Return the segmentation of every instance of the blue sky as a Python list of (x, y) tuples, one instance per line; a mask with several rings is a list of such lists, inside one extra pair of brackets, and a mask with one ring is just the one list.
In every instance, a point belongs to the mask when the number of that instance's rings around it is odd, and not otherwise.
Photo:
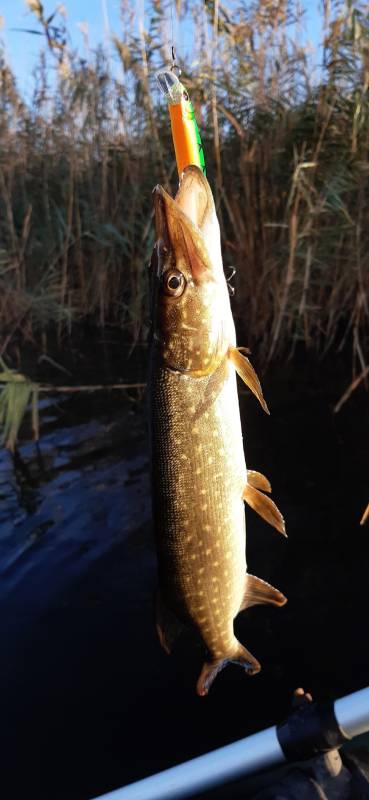
[[(10, 30), (14, 28), (25, 28), (38, 29), (36, 17), (28, 9), (25, 0), (0, 0), (0, 13), (3, 18), (3, 25), (0, 31), (0, 36), (5, 48), (7, 59), (11, 64), (21, 89), (26, 92), (31, 90), (32, 84), (31, 73), (40, 49), (44, 44), (43, 38), (38, 36)], [(90, 46), (92, 47), (108, 38), (107, 23), (112, 31), (119, 31), (120, 27), (119, 10), (120, 0), (65, 0), (64, 5), (67, 13), (66, 22), (73, 44), (83, 56), (84, 48), (83, 36), (79, 28), (79, 24), (87, 22), (88, 26)], [(62, 5), (58, 0), (43, 0), (45, 17), (52, 13), (56, 7)]]
[[(0, 13), (3, 23), (0, 33), (0, 38), (5, 48), (6, 56), (17, 78), (19, 88), (28, 97), (33, 85), (31, 74), (40, 49), (45, 44), (42, 37), (11, 30), (13, 28), (37, 28), (37, 24), (34, 16), (27, 7), (25, 0), (1, 0)], [(84, 48), (83, 36), (79, 28), (80, 23), (87, 23), (88, 27), (90, 48), (94, 48), (99, 42), (109, 42), (109, 32), (119, 34), (121, 29), (120, 12), (120, 0), (64, 0), (67, 16), (66, 21), (73, 45), (83, 56)], [(305, 30), (301, 33), (305, 41), (309, 40), (316, 46), (320, 38), (320, 27), (321, 15), (319, 11), (319, 0), (302, 0), (302, 6), (305, 11)], [(43, 0), (45, 15), (51, 14), (58, 5), (63, 5), (57, 0)], [(145, 0), (135, 2), (129, 1), (130, 8), (140, 11), (145, 9)], [(186, 49), (186, 30), (182, 31), (181, 48)], [(319, 60), (319, 54), (315, 54), (315, 60)], [(145, 26), (148, 27), (148, 19)]]

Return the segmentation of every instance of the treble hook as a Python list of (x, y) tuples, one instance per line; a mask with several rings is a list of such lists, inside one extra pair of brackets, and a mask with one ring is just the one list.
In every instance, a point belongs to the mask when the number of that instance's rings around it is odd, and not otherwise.
[(224, 269), (225, 272), (228, 272), (228, 276), (227, 274), (226, 279), (229, 294), (232, 298), (233, 297), (235, 293), (235, 289), (230, 283), (230, 282), (236, 273), (236, 269), (234, 267), (230, 266), (225, 266)]
[(225, 266), (223, 270), (228, 272), (226, 280), (229, 281), (233, 278), (236, 273), (236, 268), (235, 268), (232, 266)]

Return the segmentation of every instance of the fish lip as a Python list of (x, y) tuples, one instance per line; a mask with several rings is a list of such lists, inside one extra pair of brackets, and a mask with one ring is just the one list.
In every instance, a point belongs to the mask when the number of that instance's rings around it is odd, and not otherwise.
[(170, 245), (169, 233), (167, 223), (165, 209), (165, 204), (163, 194), (165, 191), (161, 185), (157, 184), (153, 190), (154, 198), (154, 210), (156, 234), (156, 246), (163, 246), (168, 248)]
[[(211, 192), (205, 177), (198, 167), (191, 165), (184, 170), (182, 180), (176, 198), (172, 198), (168, 192), (159, 184), (153, 189), (156, 232), (156, 238), (159, 245), (173, 251), (176, 257), (180, 253), (184, 256), (185, 260), (194, 276), (198, 278), (212, 279), (213, 267), (201, 226), (196, 224), (180, 205), (181, 201), (185, 206), (188, 198), (185, 193), (188, 189), (191, 176), (196, 176), (197, 189), (200, 183), (200, 189), (204, 189), (202, 208), (202, 220), (204, 221), (210, 205), (213, 202)], [(195, 198), (196, 214), (198, 211)]]
[[(168, 233), (166, 207), (169, 203), (175, 204), (175, 202), (161, 184), (157, 184), (153, 190), (154, 198), (154, 205), (157, 239), (168, 239)], [(157, 218), (157, 214), (159, 211), (159, 221)], [(159, 229), (161, 225), (162, 229)]]
[[(212, 194), (208, 182), (201, 169), (195, 165), (191, 164), (186, 167), (182, 174), (178, 190), (175, 199), (168, 193), (161, 184), (156, 184), (153, 190), (155, 207), (158, 201), (159, 196), (164, 203), (164, 207), (168, 206), (172, 212), (178, 211), (182, 218), (189, 222), (192, 230), (198, 234), (202, 235), (202, 225), (208, 212), (214, 205)], [(192, 176), (200, 183), (206, 201), (203, 206), (202, 219), (202, 223), (195, 224), (191, 218), (181, 207), (183, 200), (183, 196), (187, 189), (186, 185)]]
[[(195, 235), (203, 237), (202, 231), (180, 207), (177, 201), (166, 191), (162, 185), (157, 184), (153, 190), (154, 196), (154, 204), (157, 229), (157, 239), (165, 240), (167, 244), (170, 244), (170, 235), (168, 223), (168, 214), (172, 214), (173, 217), (188, 227)], [(159, 211), (159, 221), (156, 216)], [(165, 226), (162, 222), (165, 221)]]

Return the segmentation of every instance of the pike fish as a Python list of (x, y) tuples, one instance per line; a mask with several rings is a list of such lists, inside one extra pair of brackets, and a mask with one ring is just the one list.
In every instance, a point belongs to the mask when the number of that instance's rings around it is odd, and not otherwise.
[(197, 694), (206, 695), (217, 674), (229, 662), (241, 665), (249, 675), (257, 674), (260, 663), (237, 639), (234, 633), (234, 620), (239, 612), (256, 604), (285, 605), (286, 599), (282, 593), (264, 581), (246, 572), (246, 538), (244, 500), (280, 532), (285, 535), (284, 521), (276, 506), (267, 494), (271, 489), (269, 482), (260, 472), (246, 469), (236, 382), (236, 372), (259, 400), (264, 410), (268, 412), (259, 381), (243, 348), (237, 348), (228, 289), (223, 269), (219, 227), (211, 189), (201, 169), (193, 165), (185, 168), (175, 200), (160, 185), (154, 190), (156, 240), (150, 268), (152, 328), (149, 382), (153, 511), (159, 575), (159, 587), (156, 603), (156, 625), (161, 645), (169, 654), (182, 626), (194, 626), (207, 652), (197, 684)]

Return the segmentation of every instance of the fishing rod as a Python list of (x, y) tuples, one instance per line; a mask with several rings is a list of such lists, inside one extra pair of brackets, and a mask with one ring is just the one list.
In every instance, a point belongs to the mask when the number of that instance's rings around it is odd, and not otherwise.
[(206, 754), (96, 798), (93, 800), (177, 800), (207, 791), (224, 783), (289, 762), (305, 760), (337, 749), (354, 737), (369, 731), (369, 686), (335, 701), (323, 704), (303, 702), (281, 723)]

